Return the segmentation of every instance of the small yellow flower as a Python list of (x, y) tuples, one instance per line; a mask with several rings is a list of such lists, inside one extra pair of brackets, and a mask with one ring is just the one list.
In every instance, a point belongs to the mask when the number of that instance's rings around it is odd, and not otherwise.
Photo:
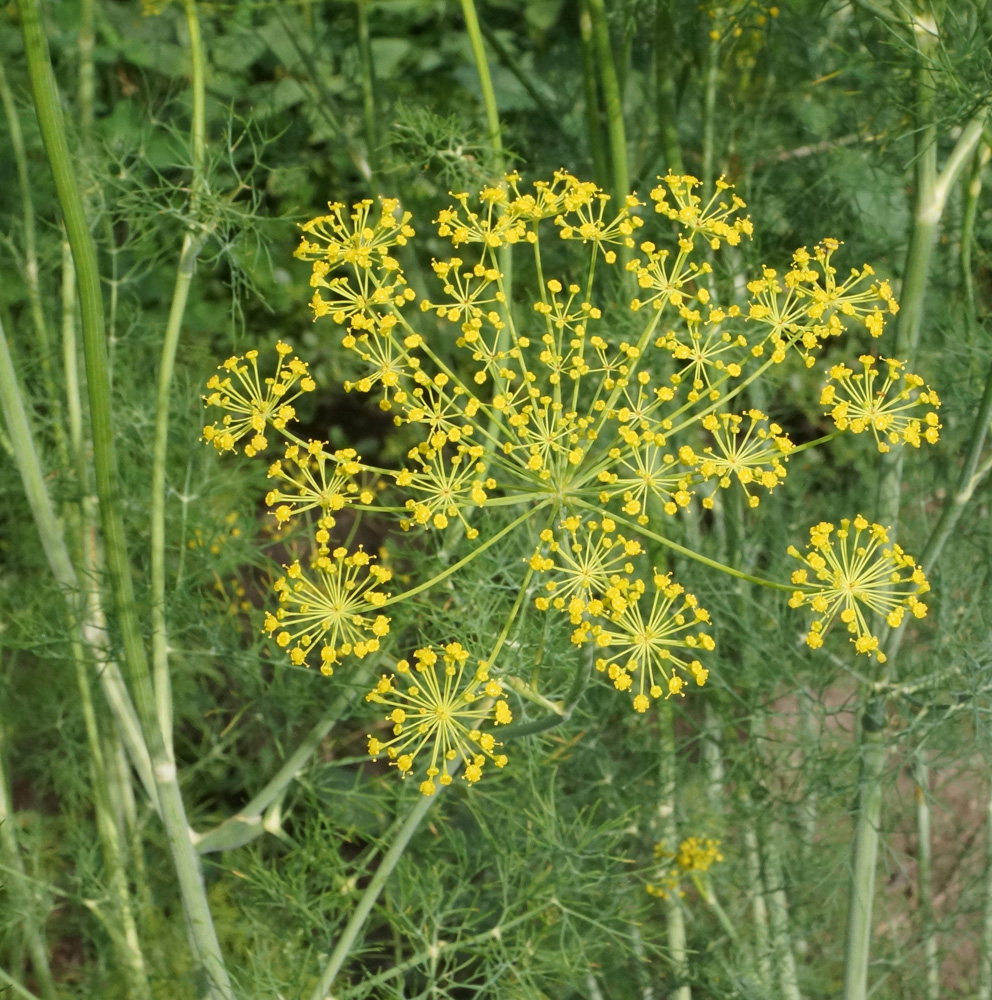
[(677, 852), (673, 854), (664, 843), (655, 844), (653, 851), (655, 860), (659, 862), (659, 868), (654, 880), (646, 885), (646, 889), (649, 894), (664, 899), (674, 894), (684, 895), (679, 888), (682, 878), (686, 875), (698, 875), (709, 871), (713, 864), (722, 862), (725, 858), (720, 850), (721, 841), (711, 838), (701, 838), (693, 836), (682, 840)]
[[(858, 372), (841, 363), (831, 367), (827, 384), (821, 393), (820, 404), (832, 407), (828, 412), (839, 430), (857, 434), (871, 430), (880, 452), (889, 452), (891, 445), (907, 444), (918, 448), (923, 440), (933, 444), (937, 442), (941, 425), (936, 411), (941, 404), (937, 393), (928, 387), (923, 390), (924, 380), (918, 375), (902, 371), (905, 363), (890, 359), (878, 359), (870, 355), (863, 355), (858, 358), (863, 370)], [(887, 367), (884, 378), (878, 367), (880, 362)], [(931, 408), (920, 416), (911, 414), (927, 407)]]
[(879, 650), (879, 637), (871, 632), (865, 612), (882, 616), (890, 627), (899, 627), (908, 609), (916, 619), (926, 616), (927, 607), (917, 596), (928, 592), (929, 586), (922, 569), (899, 545), (890, 542), (885, 528), (858, 515), (853, 519), (842, 518), (839, 530), (830, 522), (821, 522), (810, 529), (810, 542), (804, 555), (791, 545), (788, 554), (804, 563), (804, 568), (794, 571), (791, 579), (796, 588), (788, 604), (794, 608), (809, 606), (817, 615), (806, 637), (807, 644), (814, 649), (822, 646), (824, 634), (836, 617), (843, 622), (858, 653), (873, 654), (883, 663), (886, 655)]
[(384, 740), (368, 735), (368, 753), (376, 760), (383, 752), (404, 777), (413, 774), (418, 757), (429, 759), (419, 790), (425, 795), (433, 795), (439, 785), (449, 785), (453, 779), (451, 771), (453, 762), (459, 761), (464, 765), (463, 778), (470, 783), (479, 781), (487, 760), (499, 769), (506, 765), (508, 757), (496, 751), (502, 746), (490, 732), (481, 731), (481, 724), (505, 725), (513, 719), (499, 682), (491, 678), (489, 664), (480, 660), (474, 669), (468, 666), (469, 654), (459, 642), (452, 642), (442, 648), (426, 647), (415, 651), (413, 668), (406, 659), (396, 662), (396, 675), (383, 675), (366, 700), (389, 708), (386, 719), (392, 723), (392, 738)]
[(313, 391), (316, 385), (308, 373), (308, 366), (296, 356), (286, 360), (293, 348), (281, 341), (276, 344), (277, 362), (274, 375), (263, 379), (259, 374), (257, 362), (258, 351), (250, 350), (242, 357), (231, 357), (217, 370), (230, 373), (222, 377), (215, 373), (207, 382), (208, 395), (202, 397), (206, 406), (215, 406), (227, 411), (221, 421), (204, 427), (203, 439), (220, 451), (232, 451), (239, 440), (251, 435), (244, 447), (245, 454), (251, 457), (265, 449), (269, 443), (264, 433), (269, 426), (281, 432), (296, 415), (292, 403), (301, 393)]
[(577, 643), (592, 642), (596, 647), (617, 650), (613, 654), (598, 657), (595, 662), (597, 670), (606, 673), (618, 691), (635, 691), (633, 680), (637, 681), (633, 702), (634, 711), (645, 712), (653, 699), (675, 695), (685, 696), (683, 674), (692, 678), (699, 687), (705, 684), (708, 672), (697, 658), (687, 658), (687, 654), (714, 650), (716, 644), (707, 632), (691, 630), (710, 621), (709, 613), (699, 606), (696, 598), (669, 577), (656, 573), (650, 610), (645, 617), (640, 608), (640, 598), (626, 602), (623, 610), (614, 615), (604, 612), (605, 625), (582, 621), (572, 638)]
[(325, 528), (331, 528), (336, 523), (333, 514), (349, 503), (371, 504), (374, 498), (372, 491), (357, 484), (354, 479), (364, 468), (354, 449), (343, 449), (332, 452), (324, 451), (324, 442), (310, 441), (306, 447), (294, 443), (287, 446), (283, 459), (275, 461), (269, 468), (267, 476), (287, 484), (291, 492), (275, 487), (266, 494), (266, 502), (280, 525), (294, 516), (308, 510), (318, 511)]
[(280, 647), (288, 649), (291, 661), (296, 665), (306, 665), (311, 652), (318, 647), (322, 674), (331, 675), (336, 664), (349, 654), (361, 658), (380, 649), (380, 639), (389, 633), (390, 623), (388, 616), (379, 612), (390, 596), (375, 588), (388, 582), (392, 575), (390, 570), (372, 561), (372, 557), (360, 546), (351, 554), (342, 546), (327, 554), (318, 554), (313, 564), (314, 580), (305, 574), (298, 560), (285, 567), (286, 575), (275, 580), (274, 589), (280, 603), (275, 613), (267, 613), (264, 627)]
[[(778, 424), (770, 423), (763, 413), (754, 408), (741, 415), (725, 413), (708, 415), (702, 419), (702, 426), (713, 436), (713, 445), (706, 447), (698, 466), (699, 474), (707, 480), (715, 480), (719, 488), (728, 488), (735, 479), (743, 490), (751, 507), (758, 507), (759, 497), (748, 488), (759, 485), (770, 492), (787, 476), (784, 463), (794, 446)], [(750, 422), (743, 434), (741, 429), (745, 416)], [(712, 497), (703, 500), (704, 506), (712, 507)]]

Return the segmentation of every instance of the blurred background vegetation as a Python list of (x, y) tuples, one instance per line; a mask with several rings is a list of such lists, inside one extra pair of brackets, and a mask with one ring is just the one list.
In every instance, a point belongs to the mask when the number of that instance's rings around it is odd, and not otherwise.
[[(983, 447), (990, 348), (992, 204), (983, 193), (992, 138), (982, 119), (992, 91), (992, 6), (983, 1), (722, 3), (667, 0), (334, 0), (210, 3), (50, 0), (40, 10), (65, 113), (68, 142), (100, 263), (125, 526), (143, 628), (151, 605), (146, 537), (159, 355), (184, 236), (193, 231), (201, 245), (179, 339), (166, 470), (166, 572), (176, 760), (185, 807), (198, 839), (210, 908), (237, 997), (309, 997), (417, 792), (366, 759), (366, 678), (340, 671), (333, 681), (288, 665), (260, 632), (265, 587), (295, 541), (272, 536), (260, 504), (265, 474), (246, 460), (222, 464), (200, 442), (202, 385), (222, 358), (286, 338), (311, 363), (320, 388), (302, 415), (306, 433), (385, 461), (404, 447), (381, 412), (338, 388), (353, 363), (309, 313), (308, 269), (292, 259), (300, 223), (333, 202), (395, 194), (414, 215), (421, 239), (402, 261), (418, 292), (439, 244), (428, 225), (453, 191), (470, 190), (512, 166), (532, 181), (563, 167), (606, 188), (646, 191), (670, 168), (734, 181), (755, 222), (755, 239), (716, 264), (715, 281), (729, 299), (763, 263), (782, 267), (795, 249), (831, 235), (844, 241), (842, 267), (869, 262), (900, 291), (907, 281), (922, 298), (918, 335), (901, 330), (898, 348), (943, 396), (941, 445), (907, 458), (899, 483), (899, 539), (918, 554), (965, 485), (967, 504), (931, 573), (931, 615), (904, 639), (897, 670), (882, 682), (837, 643), (830, 655), (811, 654), (782, 598), (696, 574), (690, 584), (720, 624), (709, 685), (654, 717), (633, 717), (624, 700), (594, 685), (566, 727), (514, 744), (512, 769), (444, 796), (412, 838), (327, 995), (351, 998), (738, 998), (858, 996), (849, 933), (852, 838), (865, 811), (865, 728), (884, 734), (878, 857), (867, 976), (874, 998), (992, 997), (990, 522)], [(163, 829), (133, 773), (102, 689), (101, 662), (92, 663), (92, 731), (73, 664), (66, 604), (46, 564), (16, 465), (8, 415), (0, 459), (0, 982), (17, 997), (134, 997), (138, 988), (121, 955), (134, 950), (97, 831), (93, 782), (104, 787), (151, 997), (210, 996), (190, 949)], [(74, 364), (63, 345), (77, 318), (60, 212), (31, 97), (21, 27), (25, 1), (0, 8), (0, 309), (54, 506), (70, 527), (92, 490), (71, 459), (64, 387)], [(687, 523), (711, 548), (785, 580), (785, 548), (818, 520), (876, 513), (885, 467), (876, 453), (844, 438), (796, 458), (776, 495), (735, 524)], [(514, 601), (504, 553), (478, 560), (457, 590), (410, 610), (407, 628), (486, 626)], [(761, 405), (799, 442), (826, 434), (817, 374), (790, 367)], [(206, 88), (203, 180), (193, 192), (190, 6), (202, 33)], [(309, 733), (312, 751), (253, 823), (231, 823)], [(465, 13), (477, 12), (499, 114), (502, 153), (492, 140)], [(723, 859), (705, 870), (671, 860), (686, 837), (718, 838)], [(532, 625), (511, 654), (569, 655), (568, 631), (547, 637)], [(938, 217), (921, 278), (907, 275), (921, 218)], [(974, 121), (979, 134), (957, 170), (940, 175)], [(648, 893), (675, 866), (680, 888)], [(363, 524), (370, 545), (384, 542), (382, 526)], [(119, 644), (113, 621), (103, 640), (110, 658)], [(974, 483), (960, 478), (974, 452)]]

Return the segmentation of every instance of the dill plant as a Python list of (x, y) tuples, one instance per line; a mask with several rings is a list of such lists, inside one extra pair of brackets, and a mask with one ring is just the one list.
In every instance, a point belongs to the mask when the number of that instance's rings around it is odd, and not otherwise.
[[(347, 391), (374, 395), (409, 443), (402, 468), (385, 468), (293, 433), (292, 393), (316, 389), (306, 364), (280, 342), (275, 374), (259, 381), (257, 351), (229, 359), (209, 382), (205, 405), (223, 412), (202, 434), (217, 450), (266, 455), (270, 427), (287, 441), (267, 473), (278, 485), (265, 498), (279, 524), (301, 523), (313, 546), (308, 561), (294, 560), (276, 581), (264, 628), (296, 665), (317, 663), (330, 676), (344, 660), (395, 651), (395, 672), (382, 675), (366, 700), (386, 710), (389, 734), (368, 736), (368, 748), (432, 795), (459, 771), (474, 784), (488, 767), (508, 764), (499, 733), (515, 719), (510, 697), (564, 714), (545, 694), (541, 671), (526, 679), (505, 665), (504, 645), (529, 609), (568, 620), (579, 688), (584, 684), (581, 648), (591, 649), (591, 664), (643, 714), (653, 703), (704, 685), (718, 664), (708, 610), (670, 574), (650, 561), (665, 549), (742, 579), (791, 592), (790, 604), (816, 612), (805, 639), (815, 649), (836, 619), (858, 651), (885, 660), (870, 615), (881, 613), (890, 627), (925, 614), (926, 577), (913, 558), (860, 515), (811, 528), (809, 550), (788, 583), (759, 578), (677, 542), (671, 525), (694, 504), (712, 511), (726, 489), (738, 488), (753, 509), (785, 479), (789, 459), (801, 450), (777, 423), (753, 406), (737, 411), (748, 388), (793, 355), (812, 368), (823, 344), (856, 328), (877, 339), (898, 307), (889, 285), (867, 264), (838, 277), (836, 239), (796, 251), (784, 274), (769, 267), (747, 285), (746, 303), (721, 305), (709, 289), (710, 256), (753, 232), (742, 201), (722, 177), (707, 195), (692, 176), (668, 174), (650, 193), (650, 208), (672, 225), (657, 241), (645, 239), (644, 203), (632, 194), (616, 211), (598, 187), (562, 171), (526, 190), (516, 173), (472, 196), (461, 192), (436, 218), (437, 234), (451, 245), (451, 256), (431, 261), (439, 291), (419, 301), (394, 253), (417, 235), (396, 199), (329, 205), (329, 213), (306, 222), (296, 257), (310, 262), (313, 317), (342, 328), (341, 345), (363, 361), (366, 374), (343, 384)], [(458, 632), (432, 637), (408, 658), (407, 639), (392, 632), (392, 608), (441, 584), (512, 534), (527, 552), (516, 572), (506, 567), (518, 595), (498, 632), (466, 646)], [(861, 355), (862, 372), (834, 364), (821, 399), (838, 430), (873, 434), (880, 450), (938, 440), (940, 397), (896, 360), (887, 360), (888, 378), (877, 381), (874, 356)], [(398, 526), (380, 556), (341, 543), (337, 523), (343, 509)], [(531, 296), (504, 284), (505, 253), (518, 254)], [(403, 587), (386, 564), (394, 559), (418, 563)]]

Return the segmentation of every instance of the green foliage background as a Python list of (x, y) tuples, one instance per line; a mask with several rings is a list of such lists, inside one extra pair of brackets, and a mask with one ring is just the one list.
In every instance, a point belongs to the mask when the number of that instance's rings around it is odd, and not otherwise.
[[(439, 243), (428, 224), (452, 192), (477, 186), (498, 173), (461, 6), (441, 0), (271, 2), (197, 3), (207, 61), (207, 183), (194, 220), (206, 236), (184, 320), (172, 395), (167, 480), (167, 584), (176, 756), (191, 827), (205, 833), (239, 812), (333, 704), (337, 720), (266, 818), (264, 833), (202, 859), (209, 900), (238, 997), (307, 997), (418, 791), (366, 757), (368, 676), (341, 669), (332, 681), (289, 665), (260, 630), (266, 588), (295, 541), (273, 538), (260, 505), (266, 478), (256, 463), (217, 456), (200, 443), (202, 385), (223, 357), (284, 338), (311, 362), (320, 390), (300, 413), (307, 433), (386, 461), (406, 447), (380, 412), (339, 388), (354, 362), (309, 314), (308, 272), (292, 258), (300, 223), (331, 201), (396, 194), (418, 222), (418, 251), (402, 261), (418, 292)], [(662, 716), (637, 717), (607, 686), (592, 684), (566, 726), (513, 743), (512, 766), (469, 789), (458, 781), (417, 829), (333, 986), (341, 998), (695, 998), (838, 997), (842, 989), (860, 719), (872, 682), (840, 642), (811, 654), (782, 594), (745, 589), (676, 563), (720, 625), (708, 686), (674, 705), (677, 834), (720, 838), (725, 859), (674, 899), (688, 933), (685, 964), (673, 952), (670, 905), (645, 892), (659, 870), (652, 850), (667, 819)], [(844, 240), (844, 263), (869, 262), (900, 291), (926, 143), (946, 158), (966, 122), (989, 104), (991, 14), (980, 0), (925, 6), (940, 35), (929, 48), (905, 28), (903, 5), (795, 0), (773, 11), (759, 4), (608, 0), (604, 8), (621, 90), (631, 186), (644, 192), (679, 154), (688, 173), (729, 176), (748, 204), (757, 232), (715, 276), (723, 287), (828, 235)], [(898, 678), (904, 690), (886, 703), (888, 754), (870, 972), (876, 998), (926, 997), (935, 962), (944, 996), (973, 997), (992, 938), (988, 816), (990, 629), (989, 491), (983, 479), (935, 567), (930, 615), (904, 643)], [(191, 203), (189, 42), (179, 3), (149, 13), (133, 0), (96, 0), (92, 125), (79, 104), (81, 9), (77, 0), (50, 0), (43, 10), (73, 154), (102, 268), (124, 515), (143, 622), (148, 614), (148, 488), (159, 350)], [(0, 739), (6, 795), (0, 905), (0, 966), (20, 996), (43, 995), (13, 880), (26, 884), (59, 997), (126, 997), (130, 988), (115, 953), (112, 894), (95, 831), (90, 754), (70, 658), (64, 604), (46, 566), (6, 434), (0, 462)], [(987, 182), (987, 133), (950, 193), (931, 267), (916, 369), (944, 396), (942, 443), (906, 460), (899, 538), (916, 553), (954, 493), (989, 368), (992, 210), (983, 192), (968, 230), (966, 185)], [(489, 0), (478, 5), (509, 163), (534, 180), (562, 167), (611, 189), (614, 176), (597, 62), (590, 64), (594, 109), (584, 88), (582, 19), (603, 4), (553, 0)], [(787, 579), (786, 551), (815, 521), (875, 511), (880, 457), (851, 438), (794, 459), (787, 482), (756, 511), (687, 526), (715, 556), (728, 546), (771, 578)], [(98, 689), (96, 708), (149, 981), (154, 997), (206, 996), (194, 970), (162, 827), (140, 791)], [(64, 361), (57, 335), (46, 357), (32, 327), (21, 186), (13, 157), (0, 157), (0, 315), (28, 401), (53, 503), (68, 521), (86, 493), (64, 452)], [(16, 5), (1, 9), (0, 60), (24, 139), (36, 219), (39, 285), (48, 328), (63, 324), (61, 215), (33, 111)], [(493, 635), (510, 606), (522, 550), (480, 557), (452, 589), (411, 606), (401, 628)], [(799, 441), (827, 434), (816, 375), (790, 367), (761, 404)], [(528, 621), (506, 654), (561, 665), (560, 698), (573, 660), (568, 630)], [(932, 919), (920, 907), (918, 801), (930, 805)], [(389, 541), (375, 523), (361, 525), (370, 546)], [(9, 148), (10, 118), (0, 121), (0, 148)]]

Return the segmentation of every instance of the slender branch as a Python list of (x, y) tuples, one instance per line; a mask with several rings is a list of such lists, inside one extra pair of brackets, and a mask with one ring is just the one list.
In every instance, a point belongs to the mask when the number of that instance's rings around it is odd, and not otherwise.
[[(431, 808), (448, 786), (441, 785), (433, 795), (421, 795), (396, 833), (389, 850), (384, 855), (323, 969), (316, 985), (310, 995), (310, 1000), (326, 1000), (336, 977), (347, 959), (389, 877), (402, 857), (410, 841)], [(449, 774), (455, 775), (462, 762), (456, 761), (449, 768)]]
[(937, 935), (934, 913), (932, 885), (932, 857), (929, 771), (923, 748), (916, 748), (913, 759), (913, 773), (916, 810), (917, 842), (917, 886), (924, 955), (925, 978), (923, 995), (926, 1000), (937, 1000), (939, 993), (940, 972), (937, 945)]
[(627, 151), (627, 144), (621, 94), (606, 16), (604, 0), (586, 0), (591, 20), (606, 114), (611, 155), (613, 181), (612, 188), (618, 210), (623, 205), (630, 190), (630, 180)]
[(150, 525), (151, 634), (154, 696), (158, 723), (167, 756), (172, 759), (172, 704), (168, 652), (165, 587), (165, 529), (166, 467), (171, 390), (176, 353), (197, 259), (207, 237), (207, 230), (200, 225), (197, 217), (201, 199), (206, 187), (205, 60), (195, 0), (183, 0), (190, 47), (192, 104), (191, 144), (192, 154), (192, 173), (189, 221), (183, 240), (160, 358), (152, 457)]
[(593, 36), (592, 20), (588, 7), (588, 0), (579, 0), (579, 22), (582, 58), (586, 123), (595, 180), (598, 187), (605, 188), (609, 185), (607, 156), (604, 147), (600, 118), (600, 109), (597, 86), (595, 42)]
[(461, 0), (461, 7), (478, 75), (486, 115), (489, 141), (496, 169), (501, 174), (505, 172), (505, 163), (502, 142), (502, 133), (494, 90), (486, 56), (484, 43), (474, 0)]

